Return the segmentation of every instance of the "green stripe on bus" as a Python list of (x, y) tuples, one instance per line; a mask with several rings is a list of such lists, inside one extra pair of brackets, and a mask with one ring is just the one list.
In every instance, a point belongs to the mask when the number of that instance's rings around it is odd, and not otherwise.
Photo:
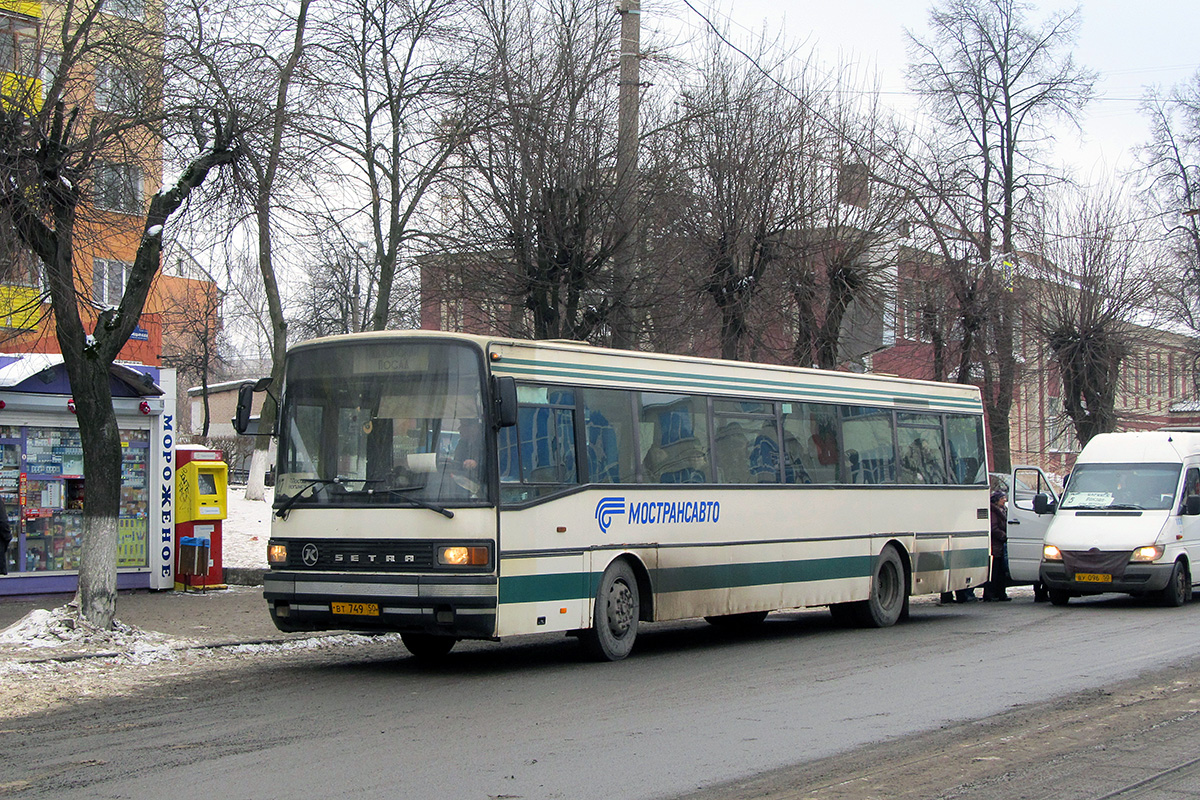
[(594, 596), (594, 590), (589, 588), (588, 575), (580, 573), (560, 573), (556, 574), (501, 577), (499, 584), (499, 603), (541, 602), (575, 600)]
[(988, 549), (980, 548), (974, 549), (918, 553), (916, 567), (916, 572), (927, 572), (940, 571), (948, 569), (969, 569), (988, 566), (990, 553)]
[(802, 560), (795, 561), (713, 565), (675, 568), (657, 571), (656, 590), (660, 592), (678, 592), (810, 582), (815, 581), (866, 577), (871, 574), (874, 558), (870, 556), (852, 556), (837, 558)]
[[(837, 558), (713, 565), (658, 569), (654, 574), (655, 591), (661, 593), (737, 588), (867, 577), (871, 574), (874, 556), (850, 556)], [(546, 575), (502, 576), (499, 586), (499, 603), (554, 602), (595, 597), (601, 574), (555, 573)], [(948, 553), (955, 569), (987, 566), (989, 550), (981, 548)], [(931, 553), (918, 556), (918, 571), (945, 569), (946, 553)]]

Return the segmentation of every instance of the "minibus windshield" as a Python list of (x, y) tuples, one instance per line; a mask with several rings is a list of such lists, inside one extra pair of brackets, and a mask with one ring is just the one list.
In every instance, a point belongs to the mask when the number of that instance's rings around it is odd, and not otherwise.
[(1181, 467), (1176, 464), (1114, 463), (1091, 463), (1078, 465), (1070, 475), (1060, 509), (1167, 510), (1173, 508)]

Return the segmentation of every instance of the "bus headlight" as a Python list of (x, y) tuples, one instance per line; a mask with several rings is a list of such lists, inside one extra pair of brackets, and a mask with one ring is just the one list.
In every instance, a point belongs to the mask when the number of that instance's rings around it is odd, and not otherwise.
[(267, 548), (267, 560), (270, 565), (285, 565), (287, 562), (287, 545), (279, 543), (270, 543)]
[(1135, 549), (1132, 554), (1131, 561), (1136, 562), (1153, 562), (1162, 557), (1164, 550), (1163, 546), (1157, 545), (1139, 547)]
[(447, 566), (486, 566), (489, 562), (488, 548), (476, 546), (445, 546), (438, 549), (438, 563)]
[(1043, 559), (1047, 561), (1062, 561), (1062, 554), (1058, 547), (1053, 545), (1044, 545), (1043, 550)]

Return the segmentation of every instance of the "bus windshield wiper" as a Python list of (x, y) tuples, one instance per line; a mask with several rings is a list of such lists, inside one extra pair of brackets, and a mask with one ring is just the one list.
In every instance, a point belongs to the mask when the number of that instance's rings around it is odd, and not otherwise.
[(406, 493), (425, 488), (422, 486), (410, 486), (404, 487), (388, 488), (370, 491), (384, 493), (391, 495), (399, 495), (403, 499), (419, 507), (433, 511), (442, 515), (449, 519), (454, 518), (454, 512), (444, 507), (439, 505), (415, 496), (408, 496)]
[(298, 490), (291, 494), (288, 498), (276, 511), (276, 516), (282, 519), (286, 519), (288, 512), (304, 495), (305, 491), (314, 490), (307, 496), (310, 498), (315, 497), (319, 491), (330, 485), (342, 483), (345, 479), (339, 476), (331, 479), (317, 478), (311, 479)]

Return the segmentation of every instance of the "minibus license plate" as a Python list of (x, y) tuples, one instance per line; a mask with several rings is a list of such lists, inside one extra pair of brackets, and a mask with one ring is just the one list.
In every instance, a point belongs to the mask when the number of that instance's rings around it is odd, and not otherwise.
[(1079, 582), (1109, 583), (1112, 582), (1112, 575), (1101, 573), (1075, 573), (1075, 580)]
[(331, 604), (333, 614), (352, 615), (379, 616), (380, 612), (378, 604), (369, 603), (335, 602)]

